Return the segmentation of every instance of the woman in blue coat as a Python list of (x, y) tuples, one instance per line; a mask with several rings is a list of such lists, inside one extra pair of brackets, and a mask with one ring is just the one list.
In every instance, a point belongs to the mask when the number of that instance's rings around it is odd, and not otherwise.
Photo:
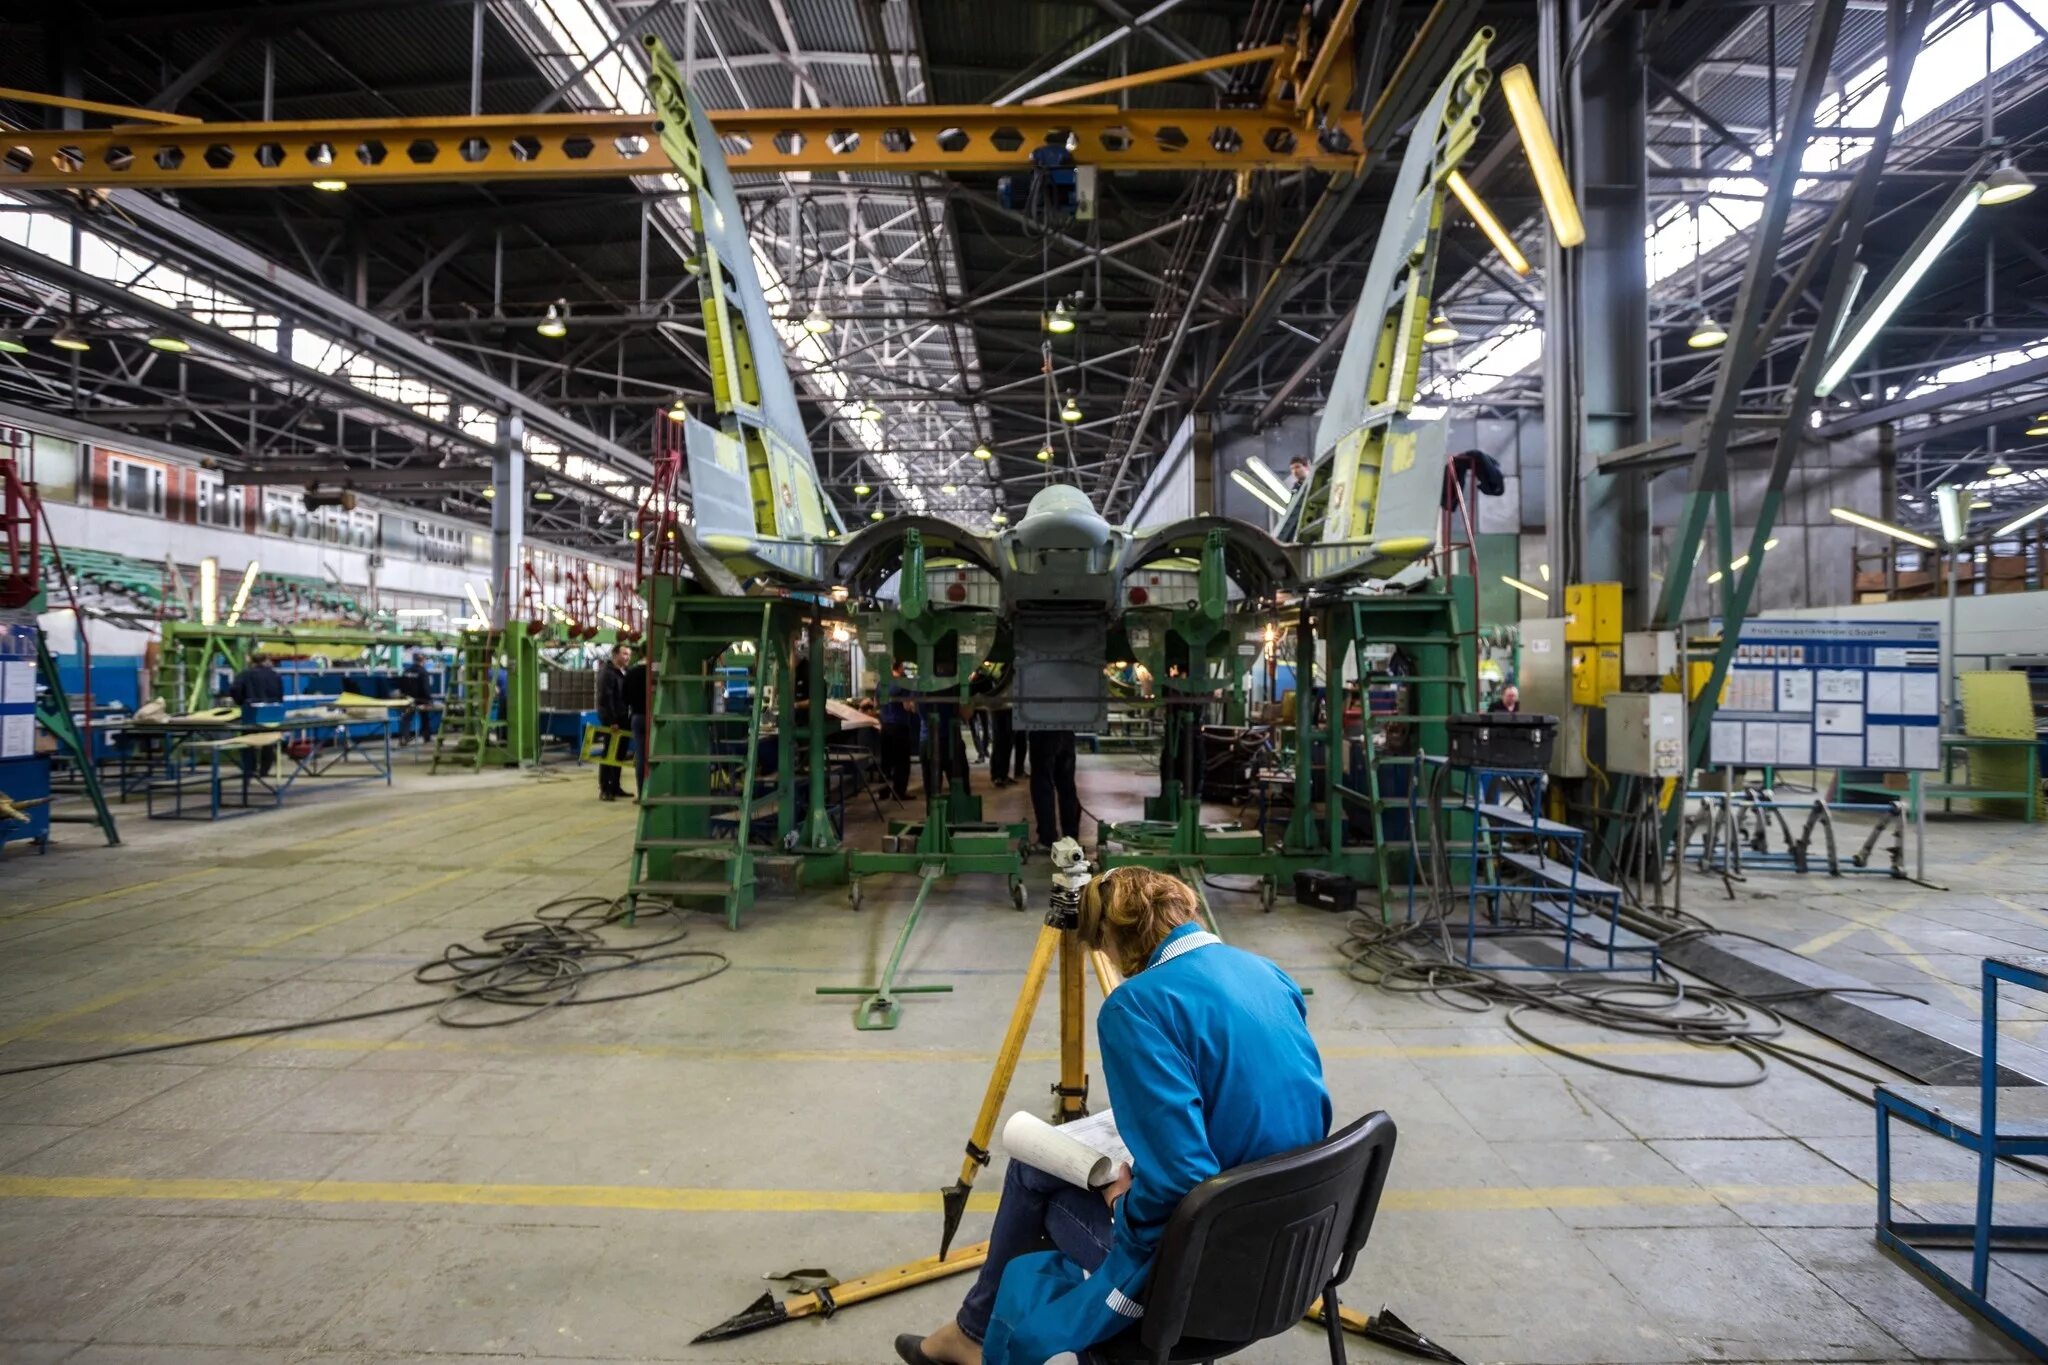
[(1079, 935), (1117, 960), (1127, 978), (1104, 1003), (1096, 1020), (1102, 1066), (1120, 1133), (1134, 1161), (1102, 1192), (1077, 1189), (1013, 1160), (1008, 1168), (984, 1266), (955, 1319), (926, 1337), (900, 1336), (896, 1351), (910, 1365), (1032, 1365), (1114, 1337), (1143, 1316), (1146, 1285), (1164, 1226), (1180, 1199), (1202, 1181), (1227, 1169), (1320, 1141), (1327, 1135), (1332, 1111), (1299, 989), (1279, 968), (1200, 929), (1195, 893), (1176, 877), (1140, 868), (1119, 868), (1095, 880), (1084, 897)]

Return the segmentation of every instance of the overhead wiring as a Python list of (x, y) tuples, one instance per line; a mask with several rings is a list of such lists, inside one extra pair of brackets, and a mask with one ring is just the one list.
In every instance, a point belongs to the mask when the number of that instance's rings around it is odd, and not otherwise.
[[(541, 906), (529, 917), (486, 930), (478, 947), (455, 942), (411, 973), (418, 984), (445, 988), (413, 1002), (127, 1048), (0, 1069), (1, 1077), (273, 1036), (427, 1010), (444, 1026), (473, 1029), (511, 1025), (561, 1007), (609, 1003), (663, 994), (703, 982), (730, 969), (731, 959), (719, 950), (677, 948), (690, 932), (684, 913), (665, 903), (629, 909), (623, 897), (576, 896), (556, 899)], [(666, 977), (634, 988), (587, 989), (594, 978), (618, 972), (651, 969)]]

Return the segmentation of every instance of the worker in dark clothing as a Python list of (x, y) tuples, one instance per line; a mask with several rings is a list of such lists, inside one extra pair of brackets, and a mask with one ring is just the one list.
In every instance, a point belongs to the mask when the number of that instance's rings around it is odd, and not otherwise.
[[(600, 726), (618, 730), (629, 730), (632, 723), (626, 696), (626, 666), (631, 654), (627, 646), (618, 644), (600, 666), (597, 690), (597, 706)], [(601, 801), (615, 801), (624, 795), (620, 767), (602, 763), (597, 766)]]
[[(251, 656), (248, 665), (237, 674), (230, 685), (230, 698), (245, 711), (243, 719), (248, 720), (247, 709), (254, 706), (282, 704), (284, 697), (283, 680), (265, 653), (257, 652)], [(268, 776), (274, 771), (277, 753), (275, 745), (267, 745), (244, 758), (245, 771), (252, 771), (259, 776)]]
[(970, 681), (970, 692), (976, 696), (976, 714), (988, 717), (990, 735), (988, 756), (993, 785), (1000, 788), (1009, 786), (1012, 780), (1012, 753), (1016, 755), (1015, 770), (1022, 776), (1022, 745), (1015, 741), (1012, 711), (1001, 664), (990, 664), (977, 671)]
[(1040, 845), (1048, 849), (1061, 837), (1079, 839), (1081, 808), (1076, 782), (1076, 753), (1074, 732), (1062, 730), (1035, 730), (1028, 733), (1031, 801), (1038, 825)]
[(644, 796), (646, 789), (649, 734), (648, 715), (648, 671), (644, 657), (625, 670), (623, 685), (632, 734), (636, 775), (635, 797)]
[(907, 684), (902, 661), (892, 662), (891, 675), (881, 698), (880, 718), (882, 771), (892, 795), (899, 801), (908, 799), (912, 753), (917, 747), (919, 724), (913, 693)]
[(1511, 683), (1503, 687), (1486, 709), (1491, 713), (1517, 713), (1519, 709), (1519, 691), (1517, 686)]
[(401, 745), (408, 743), (413, 736), (416, 726), (419, 737), (423, 740), (427, 737), (427, 714), (431, 701), (431, 691), (425, 655), (420, 651), (415, 651), (401, 672), (396, 684), (397, 694), (410, 700), (411, 704), (401, 718), (398, 739)]

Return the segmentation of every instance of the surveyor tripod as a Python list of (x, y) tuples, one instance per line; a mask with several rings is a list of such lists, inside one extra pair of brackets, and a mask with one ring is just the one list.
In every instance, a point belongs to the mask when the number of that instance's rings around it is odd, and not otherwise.
[(723, 1340), (804, 1317), (829, 1316), (840, 1308), (980, 1267), (987, 1258), (986, 1241), (951, 1251), (951, 1244), (966, 1210), (976, 1177), (991, 1162), (991, 1142), (1047, 980), (1057, 959), (1059, 979), (1060, 1072), (1052, 1088), (1054, 1123), (1086, 1115), (1084, 958), (1090, 960), (1105, 997), (1121, 982), (1121, 974), (1101, 950), (1088, 951), (1078, 937), (1081, 901), (1092, 872), (1076, 840), (1062, 839), (1052, 847), (1053, 883), (1048, 906), (975, 1121), (967, 1141), (957, 1181), (941, 1190), (943, 1221), (939, 1254), (778, 1300), (766, 1292), (742, 1312), (699, 1335), (695, 1341)]

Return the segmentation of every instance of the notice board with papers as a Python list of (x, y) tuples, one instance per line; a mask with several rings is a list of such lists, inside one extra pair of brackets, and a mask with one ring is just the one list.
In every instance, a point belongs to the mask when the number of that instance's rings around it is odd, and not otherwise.
[(1938, 621), (1853, 621), (1785, 619), (1744, 621), (1720, 702), (1710, 726), (1709, 761), (1714, 765), (1828, 769), (1931, 770), (1940, 767), (1940, 626)]

